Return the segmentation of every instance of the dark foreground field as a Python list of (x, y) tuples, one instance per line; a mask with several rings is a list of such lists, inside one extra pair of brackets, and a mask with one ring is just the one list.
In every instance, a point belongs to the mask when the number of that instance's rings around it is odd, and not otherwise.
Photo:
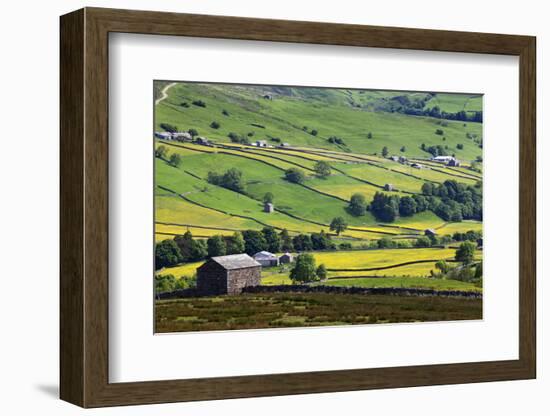
[(421, 297), (414, 296), (366, 295), (315, 293), (270, 293), (268, 294), (243, 294), (236, 296), (226, 296), (164, 300), (156, 301), (156, 332), (173, 332), (295, 327), (357, 324), (462, 320), (482, 319), (482, 300), (431, 296)]

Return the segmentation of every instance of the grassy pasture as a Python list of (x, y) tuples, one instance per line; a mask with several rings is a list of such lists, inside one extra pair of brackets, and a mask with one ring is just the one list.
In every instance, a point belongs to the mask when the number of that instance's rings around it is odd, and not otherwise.
[(441, 235), (445, 235), (449, 234), (450, 235), (456, 232), (460, 232), (461, 233), (466, 232), (471, 230), (478, 231), (482, 231), (482, 222), (466, 220), (465, 221), (453, 223), (446, 223), (444, 226), (437, 229), (437, 233)]
[[(252, 88), (242, 88), (237, 86), (180, 83), (169, 90), (167, 99), (156, 106), (157, 118), (156, 129), (160, 129), (159, 122), (166, 122), (187, 128), (196, 128), (199, 133), (219, 142), (226, 142), (229, 131), (241, 134), (253, 133), (252, 140), (278, 138), (293, 145), (333, 150), (342, 150), (361, 153), (380, 153), (382, 146), (387, 146), (392, 154), (397, 154), (403, 143), (407, 143), (407, 156), (427, 156), (419, 147), (424, 142), (427, 146), (441, 143), (441, 137), (434, 134), (438, 125), (434, 119), (371, 111), (351, 108), (345, 92), (341, 90), (322, 91), (324, 101), (311, 101), (311, 96), (278, 96), (271, 101), (261, 99), (262, 92)], [(450, 121), (445, 129), (446, 144), (463, 160), (473, 160), (482, 150), (472, 145), (467, 147), (466, 131), (482, 136), (481, 123), (466, 123)], [(327, 138), (333, 135), (344, 138), (346, 144), (344, 148), (328, 142)], [(182, 102), (190, 103), (197, 98), (206, 102), (206, 109), (191, 104), (187, 109), (181, 106)], [(209, 126), (215, 120), (222, 125), (217, 130)], [(463, 150), (455, 149), (458, 143), (466, 144)], [(310, 134), (311, 129), (317, 129), (319, 133), (316, 137)], [(366, 139), (369, 132), (373, 134), (373, 139)], [(222, 115), (223, 109), (228, 112), (229, 116)], [(302, 130), (305, 125), (308, 131)]]
[(426, 108), (430, 109), (436, 106), (442, 111), (454, 113), (461, 111), (482, 111), (482, 95), (470, 95), (454, 94), (438, 93), (426, 103)]
[(478, 299), (446, 298), (438, 297), (408, 297), (377, 295), (370, 296), (360, 295), (316, 293), (272, 293), (268, 294), (244, 294), (236, 296), (224, 296), (155, 301), (155, 332), (169, 332), (223, 330), (337, 325), (458, 320), (482, 319), (482, 301)]
[(347, 269), (363, 269), (395, 265), (412, 261), (425, 260), (436, 260), (453, 258), (455, 253), (455, 249), (425, 248), (420, 249), (386, 249), (374, 250), (352, 251), (320, 252), (313, 253), (317, 264), (324, 263), (328, 270)]
[(381, 278), (357, 278), (329, 280), (323, 284), (334, 286), (353, 286), (358, 287), (381, 288), (394, 287), (401, 288), (416, 288), (440, 290), (476, 291), (481, 293), (481, 288), (477, 287), (473, 284), (454, 280), (436, 279), (421, 277), (385, 277)]

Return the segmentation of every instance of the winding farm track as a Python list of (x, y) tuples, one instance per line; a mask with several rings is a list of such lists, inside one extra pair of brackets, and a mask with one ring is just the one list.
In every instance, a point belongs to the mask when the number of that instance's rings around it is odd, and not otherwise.
[(177, 83), (174, 82), (167, 85), (162, 89), (161, 93), (161, 97), (159, 98), (155, 101), (155, 105), (157, 105), (161, 103), (162, 101), (168, 97), (167, 91)]

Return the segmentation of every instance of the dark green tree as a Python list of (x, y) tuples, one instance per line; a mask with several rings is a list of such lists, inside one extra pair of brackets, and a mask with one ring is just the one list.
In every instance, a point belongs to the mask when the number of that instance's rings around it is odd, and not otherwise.
[(389, 153), (389, 150), (387, 146), (384, 146), (382, 150), (382, 155), (383, 157), (387, 157)]
[(263, 202), (266, 203), (273, 203), (274, 199), (274, 195), (270, 192), (268, 192), (264, 194), (263, 198)]
[(325, 280), (327, 277), (327, 270), (325, 265), (324, 264), (320, 264), (317, 268), (316, 273), (318, 279), (321, 280)]
[(471, 264), (473, 260), (475, 255), (475, 250), (476, 246), (473, 242), (466, 241), (461, 243), (459, 247), (455, 253), (455, 260), (460, 262), (466, 265)]
[(315, 163), (314, 168), (315, 171), (318, 176), (322, 178), (325, 178), (331, 175), (331, 168), (330, 164), (325, 161), (319, 161)]
[(245, 245), (245, 252), (250, 255), (253, 255), (260, 251), (263, 251), (268, 249), (267, 243), (262, 232), (254, 230), (245, 230), (242, 234), (244, 239)]
[(237, 231), (231, 236), (227, 236), (225, 240), (226, 246), (226, 254), (239, 254), (245, 252), (245, 242), (242, 233)]
[(351, 196), (349, 207), (348, 206), (349, 213), (355, 216), (362, 216), (366, 214), (368, 205), (366, 199), (364, 195), (359, 193), (356, 193)]
[(199, 133), (196, 129), (192, 128), (188, 130), (188, 133), (193, 137), (195, 137), (199, 135)]
[(295, 168), (291, 168), (285, 171), (285, 177), (289, 182), (298, 183), (300, 184), (304, 182), (305, 178), (305, 174), (304, 173), (301, 169)]
[(180, 155), (176, 153), (173, 153), (170, 157), (170, 164), (175, 167), (177, 167), (181, 166), (182, 162), (182, 159)]
[(295, 283), (305, 283), (314, 281), (317, 279), (316, 268), (316, 264), (314, 256), (310, 254), (301, 254), (297, 256), (294, 267), (290, 273), (290, 279)]
[(399, 214), (404, 217), (411, 216), (415, 214), (417, 209), (416, 204), (416, 202), (412, 197), (406, 196), (400, 198), (399, 207)]
[(294, 248), (291, 237), (290, 237), (287, 229), (283, 229), (280, 233), (281, 246), (281, 250), (285, 252), (290, 252), (294, 251)]
[(160, 269), (164, 267), (172, 266), (179, 263), (183, 261), (182, 255), (180, 251), (178, 246), (174, 240), (164, 240), (156, 244), (155, 249), (155, 269)]
[(168, 151), (167, 147), (163, 145), (159, 145), (155, 150), (155, 157), (162, 159), (164, 159), (167, 157)]
[(281, 241), (279, 235), (273, 227), (263, 227), (262, 232), (263, 236), (267, 244), (267, 250), (271, 252), (276, 253), (281, 251)]
[(346, 229), (348, 225), (344, 218), (340, 217), (334, 217), (330, 224), (330, 230), (336, 232), (337, 236), (338, 235)]
[(208, 256), (211, 257), (223, 256), (226, 255), (226, 244), (222, 236), (216, 235), (207, 239), (207, 244)]

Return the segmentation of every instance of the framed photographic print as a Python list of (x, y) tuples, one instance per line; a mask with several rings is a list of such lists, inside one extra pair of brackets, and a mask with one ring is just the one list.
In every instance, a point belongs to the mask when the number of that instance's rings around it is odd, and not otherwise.
[(536, 372), (535, 295), (535, 37), (88, 8), (61, 17), (61, 399), (86, 407), (264, 396), (535, 378)]

